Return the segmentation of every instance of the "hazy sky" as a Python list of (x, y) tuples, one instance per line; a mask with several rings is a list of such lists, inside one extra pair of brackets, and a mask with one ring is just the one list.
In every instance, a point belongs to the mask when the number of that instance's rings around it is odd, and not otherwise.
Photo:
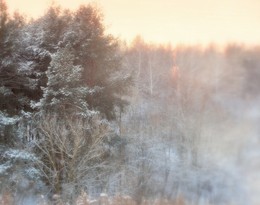
[[(77, 8), (79, 4), (92, 2), (96, 2), (103, 12), (105, 17), (105, 22), (109, 32), (129, 41), (139, 34), (149, 41), (168, 43), (169, 42), (174, 43), (196, 44), (200, 43), (205, 44), (212, 42), (222, 44), (228, 42), (233, 42), (253, 44), (260, 44), (260, 0), (99, 0), (95, 1), (89, 0), (58, 0), (55, 2), (60, 2), (62, 6), (73, 9)], [(22, 12), (35, 17), (43, 14), (52, 1), (50, 0), (6, 0), (11, 11), (18, 10)]]

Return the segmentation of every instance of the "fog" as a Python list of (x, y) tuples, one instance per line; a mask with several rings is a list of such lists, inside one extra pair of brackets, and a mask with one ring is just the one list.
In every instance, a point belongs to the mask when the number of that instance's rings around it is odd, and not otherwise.
[[(136, 72), (135, 91), (132, 97), (129, 109), (124, 119), (125, 129), (123, 133), (132, 137), (136, 135), (135, 141), (145, 141), (146, 147), (156, 150), (159, 145), (163, 146), (163, 152), (154, 153), (153, 159), (158, 158), (158, 164), (153, 165), (157, 167), (161, 165), (167, 174), (163, 175), (161, 169), (158, 177), (155, 173), (154, 178), (165, 177), (163, 190), (165, 195), (183, 194), (192, 201), (196, 203), (207, 200), (211, 203), (227, 203), (231, 201), (235, 204), (259, 204), (259, 155), (259, 130), (258, 126), (260, 114), (259, 105), (259, 95), (260, 63), (258, 57), (260, 53), (259, 47), (246, 47), (238, 45), (229, 45), (221, 51), (213, 46), (206, 47), (194, 46), (181, 46), (174, 48), (158, 47), (144, 43), (141, 39), (137, 38), (132, 47), (127, 61)], [(172, 51), (173, 55), (172, 61), (168, 54)], [(164, 165), (159, 164), (164, 161)]]

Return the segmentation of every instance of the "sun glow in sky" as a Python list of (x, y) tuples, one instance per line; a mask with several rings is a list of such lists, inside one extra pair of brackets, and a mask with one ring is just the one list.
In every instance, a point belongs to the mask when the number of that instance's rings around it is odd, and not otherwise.
[[(80, 4), (84, 4), (96, 2), (104, 14), (104, 22), (107, 27), (107, 31), (130, 42), (136, 35), (141, 35), (147, 41), (151, 41), (159, 43), (186, 44), (208, 44), (213, 43), (222, 45), (229, 42), (244, 43), (251, 45), (260, 44), (260, 0), (98, 0), (94, 1), (90, 0), (56, 0), (56, 2), (66, 8), (76, 9)], [(6, 0), (10, 11), (12, 12), (17, 10), (30, 16), (37, 17), (43, 14), (53, 1), (51, 0)]]

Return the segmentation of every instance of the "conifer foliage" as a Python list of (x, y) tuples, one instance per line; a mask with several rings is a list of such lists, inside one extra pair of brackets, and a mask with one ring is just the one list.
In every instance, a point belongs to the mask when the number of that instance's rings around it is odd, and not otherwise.
[(86, 100), (86, 96), (90, 93), (90, 90), (85, 86), (81, 84), (82, 72), (82, 67), (73, 65), (74, 56), (69, 47), (58, 49), (58, 52), (52, 55), (52, 60), (50, 64), (49, 68), (46, 74), (48, 79), (47, 87), (43, 89), (44, 91), (43, 97), (40, 102), (40, 109), (51, 112), (55, 112), (55, 111), (64, 113), (73, 114), (73, 112), (78, 112), (85, 113), (88, 109)]
[[(0, 5), (0, 124), (0, 153), (1, 157), (0, 168), (0, 179), (17, 179), (18, 174), (21, 179), (35, 180), (43, 182), (55, 193), (60, 194), (64, 192), (66, 183), (73, 187), (69, 190), (74, 190), (82, 178), (81, 187), (87, 187), (86, 183), (94, 183), (97, 173), (104, 173), (104, 159), (109, 156), (109, 148), (104, 147), (108, 136), (113, 137), (113, 130), (109, 120), (115, 119), (118, 106), (121, 110), (128, 104), (122, 98), (127, 92), (130, 82), (130, 77), (122, 72), (123, 67), (121, 59), (118, 40), (109, 35), (105, 34), (105, 28), (102, 21), (102, 15), (94, 5), (81, 6), (76, 12), (65, 11), (57, 7), (51, 7), (42, 18), (31, 21), (24, 21), (22, 17), (17, 14), (9, 15), (5, 2), (1, 0)], [(28, 167), (35, 171), (30, 179), (23, 173), (28, 173)], [(5, 182), (5, 184), (13, 184), (12, 188), (16, 188), (20, 181)], [(15, 158), (7, 153), (16, 153)], [(6, 188), (1, 183), (0, 191)], [(95, 167), (95, 171), (90, 168), (91, 164)], [(60, 156), (64, 157), (65, 162), (61, 161)], [(24, 158), (24, 153), (30, 157)]]

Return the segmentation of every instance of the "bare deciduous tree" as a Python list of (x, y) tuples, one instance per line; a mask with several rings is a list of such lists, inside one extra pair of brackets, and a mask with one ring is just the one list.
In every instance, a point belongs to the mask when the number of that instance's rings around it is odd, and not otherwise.
[(38, 164), (44, 179), (48, 185), (52, 188), (53, 193), (60, 194), (66, 199), (73, 199), (79, 192), (83, 188), (89, 188), (85, 185), (90, 182), (100, 180), (103, 172), (108, 167), (105, 161), (108, 152), (105, 146), (104, 139), (109, 135), (110, 131), (108, 124), (97, 117), (93, 117), (89, 119), (70, 118), (68, 117), (64, 120), (55, 115), (48, 115), (39, 121), (37, 128), (40, 140), (35, 142), (36, 143), (37, 151), (40, 153), (41, 159)]

